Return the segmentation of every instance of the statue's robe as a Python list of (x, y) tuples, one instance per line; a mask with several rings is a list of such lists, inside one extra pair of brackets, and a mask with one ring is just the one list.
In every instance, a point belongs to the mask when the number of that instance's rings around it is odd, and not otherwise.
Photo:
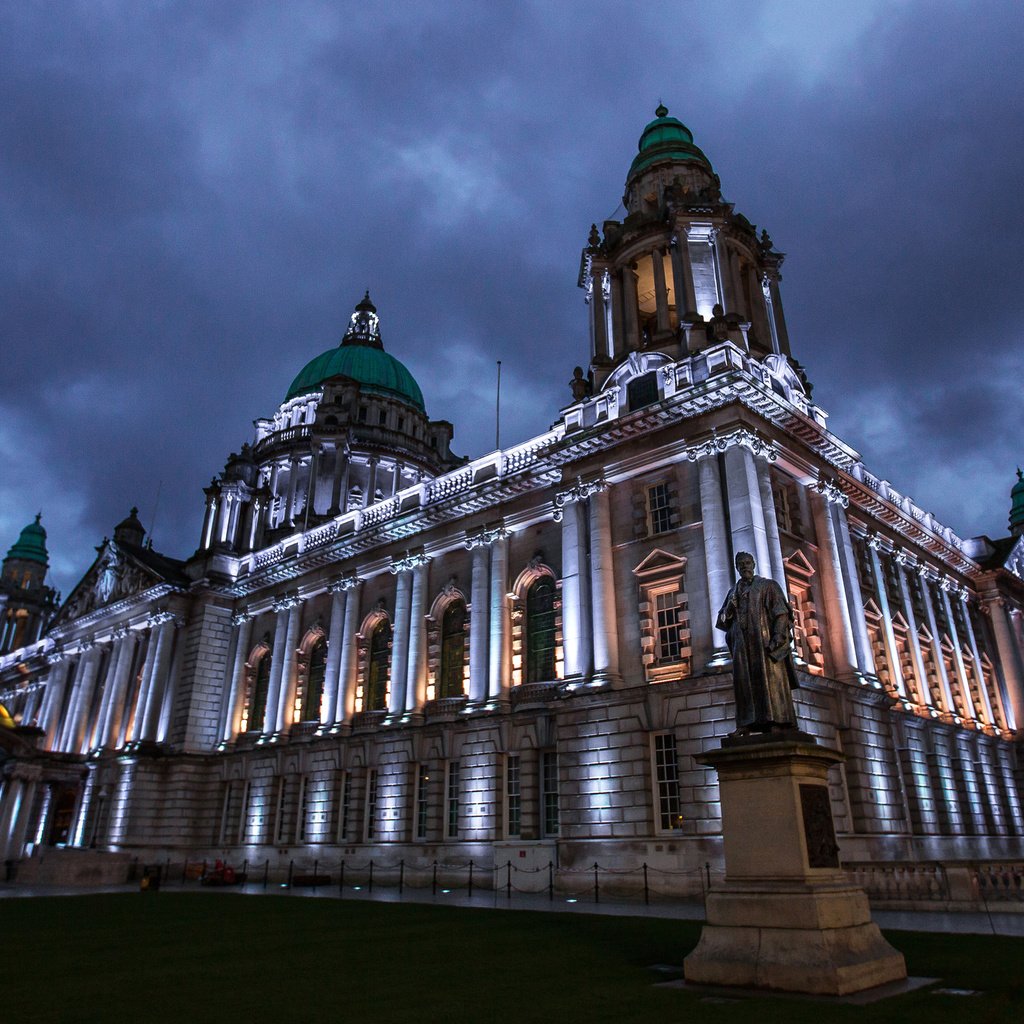
[(733, 662), (733, 674), (736, 703), (736, 725), (738, 730), (769, 731), (774, 727), (795, 727), (796, 719), (791, 690), (799, 685), (792, 658), (792, 613), (785, 594), (774, 580), (756, 576), (748, 583), (740, 578), (732, 588), (718, 616), (717, 626), (725, 631)]

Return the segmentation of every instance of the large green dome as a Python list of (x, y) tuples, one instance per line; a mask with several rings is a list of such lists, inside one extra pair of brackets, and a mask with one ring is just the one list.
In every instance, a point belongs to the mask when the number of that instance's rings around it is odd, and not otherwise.
[(414, 377), (402, 363), (384, 351), (380, 337), (379, 322), (376, 310), (367, 293), (357, 305), (350, 319), (349, 327), (339, 347), (328, 350), (307, 363), (293, 381), (286, 395), (286, 400), (318, 390), (325, 381), (334, 376), (344, 376), (359, 382), (365, 390), (391, 394), (425, 411), (422, 393)]
[(668, 116), (668, 109), (662, 105), (658, 106), (655, 119), (647, 124), (638, 142), (638, 153), (631, 165), (627, 180), (653, 164), (664, 160), (679, 161), (697, 161), (706, 165), (710, 171), (711, 165), (701, 150), (693, 144), (693, 135), (686, 126), (676, 118)]
[(24, 528), (21, 532), (17, 542), (10, 548), (5, 560), (14, 559), (36, 562), (48, 566), (48, 555), (46, 545), (46, 530), (40, 525), (41, 514), (36, 516), (35, 521)]
[(381, 349), (358, 346), (343, 346), (328, 350), (307, 363), (293, 381), (286, 396), (286, 401), (300, 395), (318, 390), (324, 381), (338, 375), (343, 375), (361, 383), (366, 390), (391, 393), (424, 411), (424, 400), (419, 386), (409, 370), (399, 361)]

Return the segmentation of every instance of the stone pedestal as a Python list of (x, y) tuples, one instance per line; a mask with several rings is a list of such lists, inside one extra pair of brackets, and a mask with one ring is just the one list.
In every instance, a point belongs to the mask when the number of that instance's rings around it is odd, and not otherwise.
[(782, 738), (754, 737), (733, 740), (698, 759), (719, 773), (726, 872), (724, 884), (707, 895), (707, 921), (696, 949), (684, 960), (685, 977), (688, 983), (751, 987), (827, 995), (844, 995), (906, 978), (905, 958), (887, 943), (871, 919), (865, 892), (849, 883), (840, 869), (827, 783), (828, 769), (843, 759), (840, 753), (817, 745), (810, 736), (794, 732)]

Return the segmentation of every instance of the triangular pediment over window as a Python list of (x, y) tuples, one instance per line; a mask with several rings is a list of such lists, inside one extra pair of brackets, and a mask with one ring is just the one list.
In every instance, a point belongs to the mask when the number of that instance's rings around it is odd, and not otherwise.
[(673, 571), (684, 572), (687, 561), (685, 557), (673, 554), (657, 547), (652, 551), (632, 570), (634, 574), (641, 579), (656, 576), (660, 576)]
[(784, 559), (784, 563), (787, 569), (794, 571), (808, 577), (814, 574), (815, 570), (801, 550), (797, 549), (791, 555)]

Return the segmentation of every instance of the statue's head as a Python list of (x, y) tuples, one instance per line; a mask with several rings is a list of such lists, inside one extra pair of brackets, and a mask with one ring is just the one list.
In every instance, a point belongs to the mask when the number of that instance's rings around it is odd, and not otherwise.
[(741, 578), (747, 581), (752, 580), (755, 574), (755, 559), (749, 552), (739, 552), (735, 558), (735, 564), (738, 572)]

